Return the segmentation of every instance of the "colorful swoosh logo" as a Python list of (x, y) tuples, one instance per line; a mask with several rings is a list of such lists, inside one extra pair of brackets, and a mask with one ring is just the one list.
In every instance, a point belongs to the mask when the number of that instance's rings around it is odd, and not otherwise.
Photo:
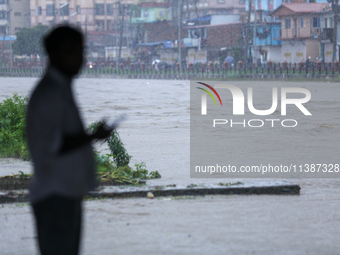
[[(220, 103), (222, 107), (222, 102), (220, 97), (216, 90), (211, 86), (207, 84), (200, 82), (196, 82), (207, 87), (213, 91), (218, 98), (220, 102)], [(205, 89), (198, 87), (197, 88), (202, 90), (209, 94), (213, 100), (215, 104), (216, 105), (217, 105), (216, 101), (213, 95), (212, 94), (212, 93)]]

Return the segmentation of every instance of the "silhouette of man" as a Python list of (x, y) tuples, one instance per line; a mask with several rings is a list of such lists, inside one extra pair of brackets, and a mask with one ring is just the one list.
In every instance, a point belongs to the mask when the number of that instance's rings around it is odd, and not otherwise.
[(43, 77), (36, 87), (29, 101), (27, 113), (27, 136), (29, 149), (34, 163), (34, 176), (30, 188), (30, 199), (35, 216), (40, 250), (42, 254), (78, 254), (81, 229), (81, 219), (82, 215), (81, 202), (84, 195), (96, 187), (94, 158), (90, 142), (94, 139), (102, 139), (108, 137), (112, 130), (105, 129), (103, 123), (92, 135), (86, 134), (76, 105), (74, 101), (71, 85), (72, 79), (80, 70), (83, 62), (83, 36), (81, 32), (72, 28), (64, 26), (54, 29), (44, 39), (44, 45), (49, 58), (49, 65)]

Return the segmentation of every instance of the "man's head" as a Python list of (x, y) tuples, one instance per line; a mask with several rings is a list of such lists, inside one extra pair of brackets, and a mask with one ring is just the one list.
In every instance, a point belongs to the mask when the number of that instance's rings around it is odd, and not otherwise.
[(67, 75), (72, 76), (77, 74), (81, 68), (83, 61), (83, 53), (84, 49), (83, 40), (83, 36), (81, 32), (73, 28), (66, 26), (60, 26), (50, 32), (44, 39), (44, 45), (47, 53), (51, 64)]

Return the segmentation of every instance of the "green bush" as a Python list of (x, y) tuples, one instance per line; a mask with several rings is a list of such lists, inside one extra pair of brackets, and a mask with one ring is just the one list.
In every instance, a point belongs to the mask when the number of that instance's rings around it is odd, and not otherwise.
[[(28, 98), (14, 94), (13, 97), (5, 99), (4, 101), (0, 103), (0, 157), (17, 157), (29, 161), (30, 157), (26, 141), (25, 126), (26, 110)], [(97, 168), (97, 172), (116, 172), (118, 178), (123, 177), (142, 179), (161, 178), (160, 174), (157, 171), (148, 173), (145, 163), (135, 164), (136, 169), (135, 170), (128, 166), (129, 162), (132, 157), (128, 154), (120, 137), (117, 131), (115, 129), (105, 141), (108, 145), (112, 154), (102, 155), (95, 151), (95, 159)], [(100, 122), (94, 122), (88, 126), (87, 131), (94, 132), (100, 124)]]
[[(112, 155), (114, 163), (117, 168), (128, 165), (130, 161), (131, 157), (127, 152), (122, 141), (121, 140), (119, 135), (117, 131), (113, 130), (110, 137), (106, 138), (104, 142), (107, 142), (108, 145)], [(93, 122), (95, 123), (91, 123), (87, 129), (87, 131), (94, 132), (98, 127), (101, 123), (102, 122)]]
[(28, 98), (14, 94), (13, 97), (5, 99), (4, 101), (0, 103), (0, 157), (19, 157), (27, 160), (30, 158), (26, 142), (25, 129), (26, 106), (27, 104)]
[[(139, 164), (135, 164), (135, 170), (128, 166), (129, 162), (132, 157), (128, 154), (120, 137), (117, 131), (113, 129), (113, 131), (109, 137), (105, 139), (103, 143), (107, 143), (112, 154), (101, 155), (95, 150), (95, 157), (97, 168), (97, 172), (115, 172), (117, 177), (126, 177), (136, 179), (147, 179), (162, 178), (158, 171), (154, 171), (149, 174), (146, 168), (146, 164), (143, 161)], [(87, 129), (88, 132), (94, 132), (102, 122), (94, 122), (89, 125)]]

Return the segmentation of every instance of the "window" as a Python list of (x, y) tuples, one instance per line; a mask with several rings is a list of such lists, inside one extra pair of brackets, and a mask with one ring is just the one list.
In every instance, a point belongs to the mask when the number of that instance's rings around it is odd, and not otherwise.
[(81, 22), (77, 22), (77, 28), (81, 29)]
[(320, 18), (318, 17), (313, 17), (313, 28), (319, 28), (320, 26)]
[(47, 4), (46, 7), (46, 16), (53, 16), (54, 14), (54, 4)]
[(111, 20), (107, 20), (107, 31), (112, 31), (113, 29), (113, 22)]
[(16, 12), (15, 11), (14, 16), (21, 16), (21, 13), (20, 12)]
[(329, 19), (325, 18), (325, 28), (328, 28), (328, 20)]
[(291, 3), (291, 0), (282, 0), (282, 3)]
[(104, 8), (104, 4), (95, 4), (95, 14), (98, 15), (104, 15), (105, 13)]
[(245, 4), (245, 0), (239, 0), (239, 4)]
[(225, 0), (217, 0), (217, 3), (222, 4), (226, 3), (225, 2)]
[(104, 31), (104, 20), (96, 20), (95, 23), (95, 30), (98, 31)]
[(0, 4), (6, 4), (6, 0), (0, 0)]
[(334, 18), (330, 18), (330, 28), (333, 28), (334, 26)]
[(7, 11), (0, 11), (0, 19), (7, 19), (6, 12)]
[(113, 4), (106, 4), (106, 11), (107, 15), (113, 15)]
[(145, 18), (149, 16), (148, 14), (148, 10), (144, 10), (143, 14), (143, 18), (144, 16)]
[(41, 15), (42, 15), (42, 10), (41, 6), (36, 6), (36, 16)]
[(134, 13), (134, 17), (136, 18), (140, 18), (141, 16), (141, 11), (139, 10), (135, 10)]
[(291, 27), (291, 20), (289, 19), (285, 19), (285, 29), (290, 29)]
[(81, 12), (81, 7), (82, 6), (78, 5), (77, 4), (76, 9), (77, 14), (80, 14)]
[[(69, 4), (60, 4), (60, 15), (63, 16), (68, 16), (69, 14)], [(62, 6), (64, 7), (61, 7)]]
[(164, 10), (160, 10), (159, 13), (159, 17), (164, 17)]
[(303, 28), (304, 24), (304, 19), (302, 18), (300, 18), (300, 28)]

